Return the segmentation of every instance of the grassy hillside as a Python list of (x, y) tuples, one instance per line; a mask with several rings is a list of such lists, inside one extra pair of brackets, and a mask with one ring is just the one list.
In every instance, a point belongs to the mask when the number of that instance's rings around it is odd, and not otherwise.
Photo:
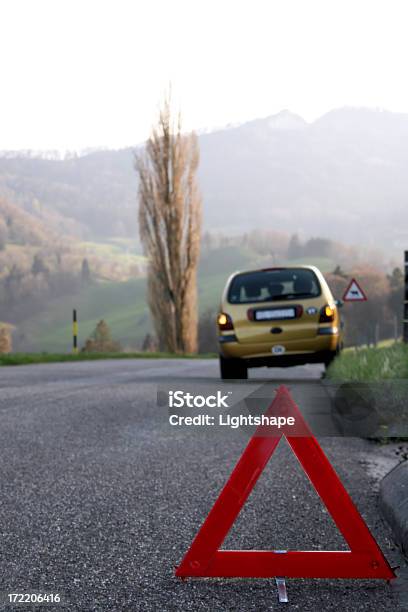
[(284, 262), (285, 263), (292, 266), (301, 265), (313, 265), (317, 267), (324, 274), (333, 271), (337, 263), (332, 259), (325, 257), (312, 257), (306, 258), (304, 257), (293, 260)]
[[(22, 347), (27, 351), (65, 352), (70, 350), (72, 333), (71, 329), (72, 309), (77, 308), (79, 321), (79, 341), (81, 346), (94, 329), (98, 321), (103, 318), (110, 327), (114, 338), (122, 343), (124, 347), (139, 348), (145, 335), (151, 328), (145, 293), (146, 287), (145, 279), (140, 278), (124, 282), (101, 282), (84, 287), (74, 296), (51, 301), (42, 313), (26, 320), (19, 328), (18, 333), (23, 334)], [(226, 279), (233, 270), (253, 266), (254, 254), (238, 247), (226, 247), (210, 253), (203, 259), (199, 277), (199, 312), (217, 308)]]
[[(110, 327), (115, 340), (119, 340), (125, 348), (139, 349), (147, 332), (152, 331), (146, 300), (146, 283), (143, 277), (124, 282), (99, 282), (81, 288), (77, 294), (51, 301), (41, 313), (28, 319), (18, 327), (17, 335), (22, 338), (18, 342), (18, 350), (31, 351), (62, 352), (71, 350), (72, 334), (72, 309), (77, 308), (79, 321), (79, 342), (81, 347), (100, 319), (104, 319)], [(209, 252), (203, 255), (199, 272), (198, 290), (199, 294), (199, 310), (201, 314), (210, 309), (215, 311), (218, 307), (222, 291), (229, 275), (236, 270), (250, 269), (259, 265), (271, 265), (263, 259), (260, 263), (259, 257), (252, 251), (243, 247), (227, 246)], [(312, 259), (289, 262), (293, 265), (307, 263), (317, 265), (324, 271), (333, 269), (333, 262), (327, 259)], [(108, 250), (114, 248), (110, 243), (104, 246), (100, 244), (96, 248)]]
[(144, 302), (144, 293), (145, 283), (143, 279), (135, 280), (121, 283), (103, 282), (83, 288), (69, 299), (63, 298), (50, 302), (47, 308), (40, 314), (28, 319), (19, 327), (19, 331), (24, 334), (23, 343), (25, 350), (39, 350), (53, 352), (63, 352), (70, 349), (72, 336), (71, 325), (73, 308), (78, 309), (80, 343), (82, 344), (93, 330), (100, 319), (105, 319), (110, 326), (116, 339), (127, 345), (134, 345), (140, 338), (142, 334), (136, 331), (145, 329), (148, 325), (148, 317)]

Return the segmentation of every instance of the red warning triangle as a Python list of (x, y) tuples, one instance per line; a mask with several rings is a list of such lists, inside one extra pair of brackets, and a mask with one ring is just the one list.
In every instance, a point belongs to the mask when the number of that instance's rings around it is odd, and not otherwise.
[(358, 282), (353, 278), (350, 282), (345, 291), (343, 295), (343, 301), (367, 301), (367, 297)]
[[(277, 576), (299, 578), (370, 578), (393, 579), (395, 575), (335, 471), (304, 420), (302, 415), (286, 387), (281, 385), (265, 416), (293, 416), (296, 425), (280, 428), (264, 425), (259, 426), (247, 446), (215, 503), (175, 573), (179, 577), (239, 577), (268, 578)], [(350, 551), (279, 551), (257, 550), (220, 550), (221, 545), (283, 435), (290, 446), (349, 546)]]

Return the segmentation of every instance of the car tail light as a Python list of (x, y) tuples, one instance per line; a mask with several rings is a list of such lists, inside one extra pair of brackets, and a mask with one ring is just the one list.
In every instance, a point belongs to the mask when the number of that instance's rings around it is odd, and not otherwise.
[(335, 317), (335, 308), (327, 304), (321, 309), (320, 313), (320, 317), (319, 321), (320, 323), (333, 322)]
[(219, 313), (217, 319), (218, 326), (221, 332), (222, 331), (234, 330), (232, 319), (229, 317), (231, 316), (225, 313)]

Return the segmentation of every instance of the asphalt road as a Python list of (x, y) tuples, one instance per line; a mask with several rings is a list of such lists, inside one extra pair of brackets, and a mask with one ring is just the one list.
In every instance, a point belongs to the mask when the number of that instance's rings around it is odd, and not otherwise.
[[(212, 360), (122, 360), (0, 368), (0, 457), (1, 593), (63, 593), (65, 603), (46, 607), (3, 605), (2, 610), (147, 611), (217, 611), (311, 610), (361, 611), (406, 610), (402, 581), (393, 586), (381, 581), (347, 580), (287, 580), (289, 604), (278, 604), (274, 580), (176, 580), (172, 568), (179, 563), (248, 440), (242, 431), (229, 434), (223, 432), (169, 427), (167, 408), (157, 404), (157, 391), (164, 386), (202, 385), (215, 389), (219, 385), (217, 363)], [(223, 546), (227, 548), (316, 549), (346, 549), (346, 546), (289, 449), (282, 443), (267, 467)], [(391, 564), (406, 568), (377, 509), (377, 481), (369, 467), (377, 448), (364, 440), (329, 437), (319, 440)], [(327, 411), (328, 400), (320, 383), (320, 366), (307, 366), (285, 370), (257, 370), (246, 385), (255, 388), (264, 380), (286, 381), (303, 410)], [(245, 386), (236, 385), (233, 393), (245, 393)]]

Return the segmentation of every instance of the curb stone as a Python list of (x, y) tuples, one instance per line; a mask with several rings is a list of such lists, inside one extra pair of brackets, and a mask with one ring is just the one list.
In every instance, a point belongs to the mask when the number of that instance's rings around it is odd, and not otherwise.
[(381, 482), (380, 487), (379, 504), (383, 515), (390, 525), (394, 535), (395, 540), (405, 555), (408, 555), (408, 461), (406, 460), (395, 467), (385, 476)]

